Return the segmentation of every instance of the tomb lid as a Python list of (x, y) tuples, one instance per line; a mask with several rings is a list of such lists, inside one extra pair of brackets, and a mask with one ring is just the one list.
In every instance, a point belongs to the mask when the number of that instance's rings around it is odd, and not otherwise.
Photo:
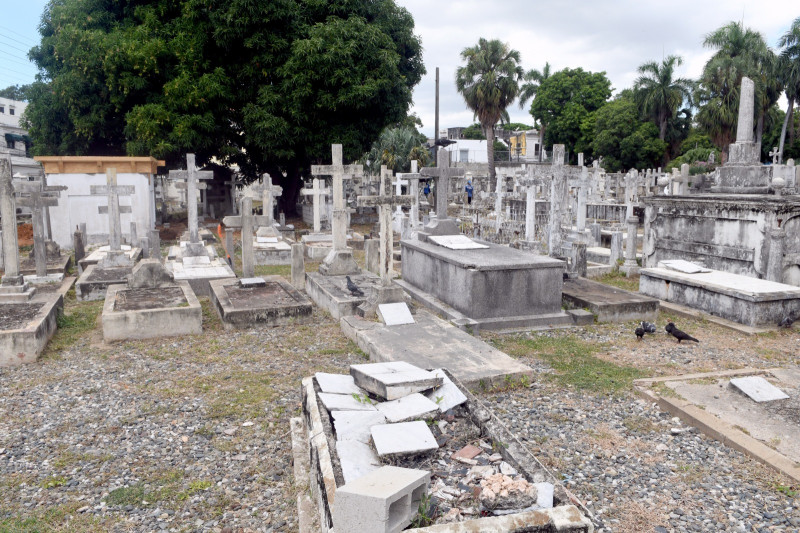
[(152, 258), (144, 259), (134, 266), (131, 273), (128, 277), (128, 284), (130, 288), (153, 288), (162, 287), (175, 284), (174, 277), (172, 273), (168, 271), (158, 259)]
[(760, 376), (748, 376), (740, 378), (735, 378), (730, 380), (730, 384), (742, 392), (755, 401), (760, 403), (765, 402), (784, 399), (788, 399), (789, 396)]
[(407, 304), (403, 302), (396, 303), (380, 304), (378, 306), (378, 317), (388, 326), (411, 324), (415, 323)]
[(689, 274), (713, 272), (712, 270), (692, 262), (684, 260), (679, 259), (675, 260), (669, 260), (659, 261), (658, 266), (662, 268), (666, 268), (672, 270)]
[(489, 250), (455, 250), (424, 241), (402, 240), (402, 248), (406, 248), (454, 265), (460, 268), (482, 271), (551, 268), (563, 269), (565, 265), (563, 261), (545, 256), (535, 255), (505, 246), (488, 243)]
[(442, 235), (438, 236), (430, 236), (428, 239), (438, 245), (449, 249), (458, 250), (489, 249), (489, 246), (477, 242), (464, 235)]
[(241, 278), (239, 281), (239, 286), (242, 288), (250, 288), (265, 287), (267, 282), (262, 278), (258, 277), (253, 277), (251, 278)]

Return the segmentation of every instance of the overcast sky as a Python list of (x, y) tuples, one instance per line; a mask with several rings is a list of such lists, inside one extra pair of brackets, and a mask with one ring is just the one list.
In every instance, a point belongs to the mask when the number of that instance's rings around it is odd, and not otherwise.
[[(711, 53), (701, 45), (706, 34), (733, 20), (744, 20), (745, 25), (762, 33), (770, 46), (775, 47), (778, 39), (800, 13), (799, 0), (675, 0), (660, 2), (636, 0), (544, 2), (532, 0), (507, 0), (503, 2), (489, 2), (485, 0), (395, 0), (410, 11), (415, 20), (417, 34), (422, 38), (424, 62), (428, 72), (414, 92), (413, 110), (423, 122), (423, 133), (433, 136), (435, 68), (440, 67), (440, 127), (466, 126), (473, 122), (473, 116), (454, 87), (455, 69), (461, 64), (460, 51), (467, 47), (475, 45), (480, 37), (502, 40), (520, 52), (524, 69), (541, 68), (549, 61), (554, 71), (580, 67), (593, 72), (605, 71), (617, 91), (631, 86), (637, 75), (636, 68), (643, 63), (672, 54), (682, 55), (685, 61), (678, 71), (679, 76), (697, 78)], [(37, 28), (46, 0), (3, 0), (3, 17), (0, 21), (0, 87), (32, 82), (36, 71), (26, 58), (27, 50), (39, 41)], [(513, 121), (530, 123), (532, 118), (515, 104), (509, 111)]]

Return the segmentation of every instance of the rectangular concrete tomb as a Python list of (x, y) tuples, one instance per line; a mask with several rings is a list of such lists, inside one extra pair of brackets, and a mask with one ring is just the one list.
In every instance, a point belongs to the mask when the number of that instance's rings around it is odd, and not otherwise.
[(787, 315), (800, 313), (800, 287), (715, 270), (690, 274), (659, 267), (644, 269), (640, 272), (640, 292), (651, 297), (683, 305), (750, 326), (778, 325)]
[(198, 300), (188, 283), (184, 281), (173, 286), (149, 288), (131, 288), (127, 285), (112, 285), (108, 287), (102, 314), (103, 336), (105, 341), (117, 341), (131, 339), (139, 339), (198, 334), (202, 333), (202, 309)]
[(421, 392), (442, 385), (442, 379), (434, 374), (403, 361), (351, 365), (350, 370), (356, 385), (382, 398), (389, 400), (394, 400), (415, 392)]
[(243, 328), (258, 326), (273, 326), (291, 323), (303, 323), (312, 316), (312, 302), (279, 276), (266, 276), (262, 278), (248, 278), (240, 280), (233, 278), (210, 280), (210, 299), (226, 327)]
[[(480, 328), (495, 329), (536, 325), (536, 317), (547, 317), (546, 324), (571, 323), (570, 318), (562, 316), (561, 293), (565, 263), (559, 260), (489, 243), (485, 249), (451, 249), (428, 242), (403, 240), (401, 244), (402, 252), (402, 280), (398, 284), (428, 306), (426, 298), (440, 301), (465, 317), (477, 322)], [(437, 309), (449, 316), (455, 313)]]
[(336, 499), (333, 505), (333, 520), (336, 531), (347, 532), (379, 532), (396, 533), (408, 526), (416, 515), (422, 497), (427, 493), (430, 483), (430, 473), (422, 470), (402, 468), (391, 466), (384, 466), (379, 469), (363, 476), (339, 488), (336, 493)]

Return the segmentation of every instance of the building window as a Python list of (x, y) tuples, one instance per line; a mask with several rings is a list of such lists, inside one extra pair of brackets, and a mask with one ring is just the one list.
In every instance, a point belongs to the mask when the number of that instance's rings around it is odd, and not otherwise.
[(15, 115), (15, 109), (14, 107), (10, 107), (9, 110), (9, 114), (11, 115)]
[(0, 113), (5, 113), (5, 109), (3, 105), (0, 105)]
[(468, 162), (468, 159), (469, 153), (468, 149), (460, 149), (459, 152), (459, 161), (464, 163)]

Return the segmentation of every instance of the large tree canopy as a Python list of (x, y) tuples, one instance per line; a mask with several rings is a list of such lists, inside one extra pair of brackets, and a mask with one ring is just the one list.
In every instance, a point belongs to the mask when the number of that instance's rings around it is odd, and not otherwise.
[(331, 143), (342, 143), (346, 159), (354, 159), (364, 152), (385, 126), (404, 119), (411, 101), (411, 91), (424, 74), (420, 39), (413, 34), (414, 23), (409, 13), (391, 0), (323, 0), (311, 2), (290, 0), (50, 0), (39, 28), (43, 42), (29, 53), (41, 70), (41, 78), (31, 89), (27, 118), (37, 154), (150, 155), (176, 163), (185, 152), (196, 151), (200, 162), (216, 157), (226, 164), (237, 164), (250, 180), (267, 170), (274, 178), (286, 171), (290, 200), (299, 177), (312, 162), (329, 160)]
[(590, 113), (603, 106), (611, 94), (611, 84), (604, 72), (592, 73), (578, 68), (559, 71), (542, 81), (538, 88), (530, 109), (531, 115), (541, 123), (546, 132), (544, 142), (545, 146), (560, 143), (574, 148), (582, 136), (581, 125)]

